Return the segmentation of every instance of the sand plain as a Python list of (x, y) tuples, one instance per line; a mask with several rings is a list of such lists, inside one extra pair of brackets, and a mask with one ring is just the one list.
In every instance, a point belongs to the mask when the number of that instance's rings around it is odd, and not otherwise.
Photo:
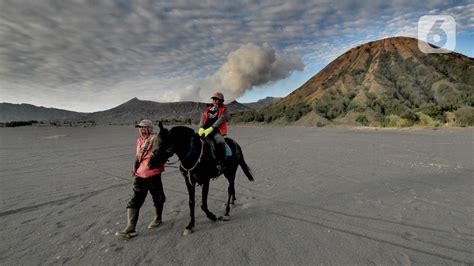
[[(280, 128), (230, 127), (230, 136), (242, 145), (246, 161), (253, 170), (255, 182), (249, 182), (240, 169), (236, 180), (237, 203), (231, 211), (231, 221), (210, 222), (197, 207), (195, 232), (191, 236), (182, 237), (182, 232), (189, 220), (188, 199), (183, 179), (176, 168), (168, 167), (162, 177), (167, 200), (164, 211), (164, 224), (155, 231), (145, 228), (151, 220), (151, 197), (147, 198), (138, 223), (139, 236), (130, 240), (117, 240), (113, 233), (123, 228), (126, 221), (125, 206), (131, 195), (132, 180), (130, 172), (137, 133), (135, 128), (124, 126), (98, 126), (90, 128), (40, 127), (0, 128), (1, 171), (0, 176), (0, 265), (71, 264), (75, 265), (124, 264), (205, 265), (304, 265), (327, 264), (337, 265), (398, 264), (474, 264), (473, 251), (474, 229), (473, 180), (473, 129), (375, 130), (371, 129), (286, 127)], [(209, 209), (222, 216), (227, 192), (227, 180), (221, 177), (210, 184)], [(200, 201), (200, 188), (197, 194), (197, 206)]]

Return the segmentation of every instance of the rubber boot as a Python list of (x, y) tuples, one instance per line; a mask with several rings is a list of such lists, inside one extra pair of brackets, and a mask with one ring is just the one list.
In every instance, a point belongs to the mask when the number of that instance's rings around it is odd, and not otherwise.
[(136, 226), (138, 219), (139, 213), (139, 209), (128, 208), (127, 211), (127, 216), (128, 220), (127, 227), (122, 231), (116, 232), (115, 236), (125, 238), (129, 238), (137, 236), (136, 227)]
[(162, 215), (163, 205), (162, 203), (160, 207), (155, 207), (153, 210), (153, 212), (154, 216), (152, 221), (148, 226), (149, 229), (153, 229), (156, 228), (161, 225), (162, 221)]

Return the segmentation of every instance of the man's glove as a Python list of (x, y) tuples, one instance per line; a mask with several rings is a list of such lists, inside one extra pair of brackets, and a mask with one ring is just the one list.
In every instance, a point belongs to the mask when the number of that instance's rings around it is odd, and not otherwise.
[(205, 132), (204, 128), (199, 128), (198, 133), (199, 136), (202, 136), (206, 133)]
[(204, 130), (204, 134), (206, 137), (213, 132), (214, 128), (212, 127), (207, 128), (209, 129)]

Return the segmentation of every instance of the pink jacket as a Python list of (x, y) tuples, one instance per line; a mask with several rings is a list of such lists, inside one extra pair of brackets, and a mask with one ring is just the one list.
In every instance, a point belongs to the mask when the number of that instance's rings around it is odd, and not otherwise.
[[(139, 166), (134, 173), (134, 175), (139, 177), (146, 178), (156, 175), (164, 171), (165, 169), (164, 165), (156, 169), (150, 169), (148, 166), (153, 150), (153, 145), (152, 143), (146, 152), (146, 154), (143, 159), (140, 163)], [(136, 156), (137, 158), (141, 158), (142, 154), (141, 155), (142, 149), (142, 144), (148, 139), (141, 137), (140, 136), (137, 140), (136, 145)]]

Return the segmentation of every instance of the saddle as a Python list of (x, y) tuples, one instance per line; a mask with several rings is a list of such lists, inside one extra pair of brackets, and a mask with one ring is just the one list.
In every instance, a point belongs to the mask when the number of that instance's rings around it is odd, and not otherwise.
[[(214, 140), (212, 139), (207, 139), (208, 145), (209, 143), (212, 158), (217, 160), (216, 152), (216, 144)], [(224, 137), (226, 141), (225, 145), (226, 149), (226, 156), (228, 157), (232, 157), (233, 154), (231, 149), (227, 143), (227, 139), (228, 138)]]

